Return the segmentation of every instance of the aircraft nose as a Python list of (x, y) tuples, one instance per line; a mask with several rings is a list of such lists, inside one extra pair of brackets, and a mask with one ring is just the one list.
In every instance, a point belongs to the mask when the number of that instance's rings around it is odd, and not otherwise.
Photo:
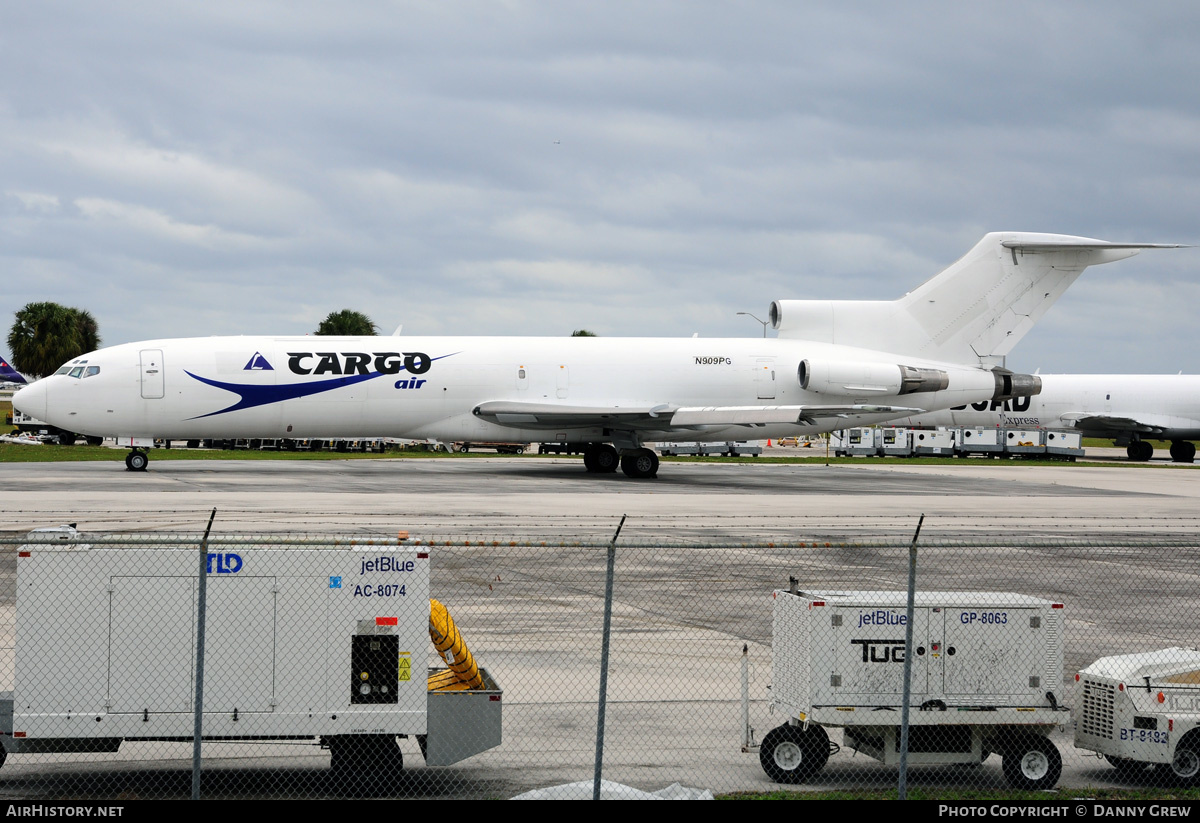
[(23, 414), (38, 420), (45, 421), (47, 405), (47, 391), (43, 381), (38, 381), (20, 389), (13, 394), (12, 399), (13, 408)]

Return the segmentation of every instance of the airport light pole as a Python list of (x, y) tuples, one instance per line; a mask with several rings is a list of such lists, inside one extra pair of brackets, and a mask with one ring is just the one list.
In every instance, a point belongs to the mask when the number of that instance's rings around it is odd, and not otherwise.
[(763, 326), (763, 336), (765, 339), (766, 336), (768, 321), (761, 320), (750, 312), (740, 311), (736, 313), (739, 316), (749, 316), (759, 323)]

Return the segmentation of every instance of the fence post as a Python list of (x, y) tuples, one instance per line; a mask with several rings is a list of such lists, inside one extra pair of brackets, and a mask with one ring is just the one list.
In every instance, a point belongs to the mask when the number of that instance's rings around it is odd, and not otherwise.
[(196, 684), (194, 703), (194, 727), (191, 799), (196, 800), (200, 798), (201, 748), (202, 728), (205, 633), (206, 599), (207, 557), (208, 540), (216, 510), (214, 507), (200, 544), (198, 576), (197, 619)]
[(611, 626), (611, 617), (615, 560), (615, 545), (627, 515), (623, 515), (615, 533), (607, 549), (607, 563), (602, 644), (602, 652), (599, 693), (597, 730), (593, 788), (593, 800), (599, 800), (601, 787), (606, 706), (606, 698)]
[(898, 787), (898, 799), (906, 800), (907, 760), (909, 744), (909, 707), (911, 691), (912, 649), (916, 569), (916, 547), (924, 517), (922, 513), (909, 548), (909, 559), (904, 663), (901, 716), (900, 755)]

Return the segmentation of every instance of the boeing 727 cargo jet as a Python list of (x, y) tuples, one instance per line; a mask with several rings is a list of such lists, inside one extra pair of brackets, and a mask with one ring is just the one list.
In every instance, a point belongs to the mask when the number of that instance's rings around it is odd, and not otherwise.
[(114, 436), (132, 449), (125, 460), (130, 470), (145, 470), (153, 438), (284, 438), (385, 436), (448, 441), (554, 441), (581, 445), (589, 472), (656, 477), (659, 458), (646, 444), (663, 441), (727, 441), (811, 434), (966, 404), (1035, 395), (1040, 380), (1003, 369), (1005, 355), (1087, 266), (1126, 258), (1155, 244), (1119, 243), (1059, 235), (993, 232), (947, 269), (896, 301), (778, 301), (771, 306), (771, 322), (780, 335), (773, 339), (661, 339), (473, 337), (223, 337), (157, 340), (114, 346), (82, 356), (17, 395), (18, 410), (69, 431)]

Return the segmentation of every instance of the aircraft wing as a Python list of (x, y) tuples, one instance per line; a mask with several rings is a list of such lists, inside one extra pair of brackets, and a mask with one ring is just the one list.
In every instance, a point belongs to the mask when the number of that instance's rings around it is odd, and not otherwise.
[(665, 404), (649, 407), (571, 406), (555, 404), (506, 401), (487, 401), (474, 408), (474, 414), (501, 425), (523, 428), (606, 427), (657, 431), (715, 425), (756, 425), (779, 424), (812, 425), (817, 419), (859, 415), (892, 414), (898, 416), (922, 413), (921, 409), (875, 405), (804, 405), (681, 407)]
[(1075, 428), (1098, 432), (1136, 432), (1140, 434), (1161, 434), (1166, 427), (1136, 420), (1132, 418), (1107, 415), (1099, 415), (1092, 413), (1069, 413), (1061, 415), (1061, 419), (1070, 421)]

